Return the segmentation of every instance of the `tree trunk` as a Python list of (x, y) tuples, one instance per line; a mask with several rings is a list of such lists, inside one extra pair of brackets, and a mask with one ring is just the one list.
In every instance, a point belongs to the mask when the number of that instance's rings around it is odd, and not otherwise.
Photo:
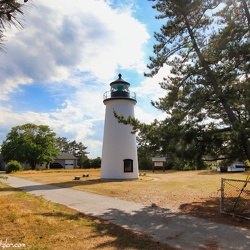
[(248, 22), (248, 26), (250, 26), (250, 15), (249, 10), (247, 6), (247, 4), (245, 0), (241, 0), (243, 5), (243, 7), (245, 11)]
[(31, 165), (31, 169), (34, 170), (35, 170), (36, 166), (36, 163), (35, 162), (31, 162), (30, 165)]

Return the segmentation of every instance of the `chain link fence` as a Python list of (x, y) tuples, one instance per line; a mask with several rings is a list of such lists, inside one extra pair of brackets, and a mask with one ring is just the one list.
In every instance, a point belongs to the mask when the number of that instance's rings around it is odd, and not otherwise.
[(221, 200), (220, 209), (221, 213), (224, 213), (236, 216), (243, 217), (247, 219), (250, 219), (250, 181), (248, 180), (242, 180), (226, 179), (222, 178), (221, 181)]

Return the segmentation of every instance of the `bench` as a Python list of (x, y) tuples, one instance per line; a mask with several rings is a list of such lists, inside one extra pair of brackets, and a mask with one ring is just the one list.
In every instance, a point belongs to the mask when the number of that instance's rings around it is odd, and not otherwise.
[(76, 176), (75, 175), (74, 180), (80, 180), (80, 176)]

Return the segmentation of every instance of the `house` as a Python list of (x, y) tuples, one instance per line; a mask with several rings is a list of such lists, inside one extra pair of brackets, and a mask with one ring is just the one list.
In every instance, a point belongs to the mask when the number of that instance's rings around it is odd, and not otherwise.
[[(73, 154), (67, 153), (62, 153), (56, 158), (55, 158), (54, 162), (49, 164), (49, 168), (52, 169), (71, 169), (76, 168), (77, 164), (77, 159)], [(36, 166), (36, 170), (41, 170), (48, 169), (48, 165), (44, 163), (45, 164), (39, 164)], [(0, 157), (0, 170), (5, 170), (5, 165), (6, 165), (2, 158), (1, 154)], [(31, 167), (28, 163), (23, 163), (22, 166), (24, 170), (28, 170), (32, 168)]]
[(73, 154), (67, 153), (60, 153), (62, 154), (58, 156), (53, 163), (50, 164), (50, 169), (58, 168), (71, 169), (76, 168), (77, 164), (77, 159)]

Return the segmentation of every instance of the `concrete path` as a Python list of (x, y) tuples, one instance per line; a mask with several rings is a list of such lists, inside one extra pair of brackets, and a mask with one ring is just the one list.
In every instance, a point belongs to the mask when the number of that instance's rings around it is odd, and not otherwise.
[(38, 196), (42, 196), (46, 199), (58, 203), (63, 204), (86, 214), (108, 220), (115, 224), (152, 236), (156, 239), (177, 249), (192, 250), (198, 249), (229, 250), (250, 250), (250, 230), (215, 223), (170, 211), (166, 209), (145, 206), (140, 204), (103, 196), (61, 187), (39, 183), (15, 177), (9, 176), (7, 180), (0, 180), (13, 187), (21, 189), (31, 194)]

